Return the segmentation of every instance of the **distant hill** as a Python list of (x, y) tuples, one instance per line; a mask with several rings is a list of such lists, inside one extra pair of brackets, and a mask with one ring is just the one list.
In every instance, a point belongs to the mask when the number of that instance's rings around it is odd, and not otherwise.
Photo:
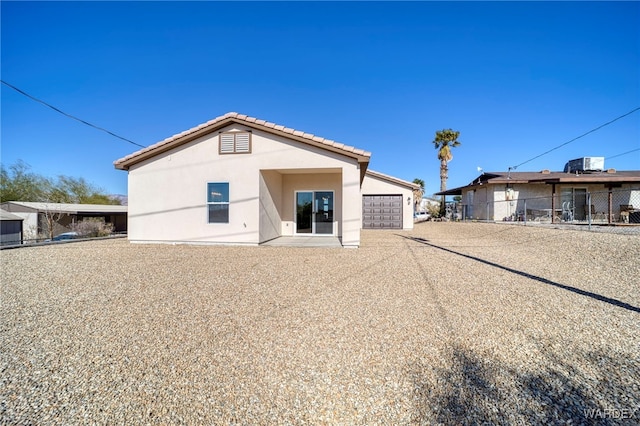
[(121, 205), (128, 205), (128, 197), (127, 195), (115, 194), (113, 195), (109, 195), (109, 197), (113, 198), (120, 201)]

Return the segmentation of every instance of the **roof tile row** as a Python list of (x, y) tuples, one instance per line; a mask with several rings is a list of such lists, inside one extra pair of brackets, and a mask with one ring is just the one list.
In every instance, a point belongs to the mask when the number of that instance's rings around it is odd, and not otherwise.
[(167, 145), (207, 128), (212, 127), (229, 119), (239, 122), (251, 123), (265, 128), (288, 134), (330, 147), (360, 156), (368, 157), (372, 156), (370, 152), (350, 146), (328, 139), (263, 120), (234, 112), (229, 112), (197, 126), (179, 133), (124, 157), (114, 162), (116, 166), (142, 155), (161, 148)]

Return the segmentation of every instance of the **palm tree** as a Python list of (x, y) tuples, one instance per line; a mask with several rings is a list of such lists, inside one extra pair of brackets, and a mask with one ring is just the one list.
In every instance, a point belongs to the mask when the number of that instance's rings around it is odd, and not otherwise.
[[(432, 142), (438, 151), (437, 157), (440, 161), (440, 175), (441, 183), (440, 190), (441, 192), (446, 190), (446, 181), (448, 177), (448, 168), (447, 163), (452, 160), (453, 156), (451, 152), (451, 148), (459, 146), (460, 142), (457, 140), (461, 132), (450, 129), (444, 129), (440, 131), (436, 131), (435, 138)], [(442, 199), (441, 212), (444, 213), (445, 209), (445, 195), (442, 195)]]
[(424, 180), (417, 178), (415, 178), (412, 182), (417, 185), (419, 186), (419, 188), (413, 190), (414, 204), (414, 213), (416, 212), (424, 194), (425, 186)]

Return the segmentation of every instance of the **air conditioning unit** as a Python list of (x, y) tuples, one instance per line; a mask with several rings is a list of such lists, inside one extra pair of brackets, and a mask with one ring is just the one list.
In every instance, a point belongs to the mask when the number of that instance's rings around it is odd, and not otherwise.
[(600, 171), (604, 170), (604, 157), (584, 157), (572, 160), (571, 160), (566, 163), (564, 170), (565, 173), (584, 172), (591, 172)]

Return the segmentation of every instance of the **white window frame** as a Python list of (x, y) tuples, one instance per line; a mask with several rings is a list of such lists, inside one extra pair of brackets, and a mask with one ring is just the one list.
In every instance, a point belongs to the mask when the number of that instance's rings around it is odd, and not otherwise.
[[(229, 182), (222, 182), (219, 181), (215, 182), (207, 182), (207, 224), (229, 224), (230, 220), (230, 186)], [(215, 201), (211, 201), (210, 185), (219, 185), (222, 184), (227, 185), (227, 200)], [(227, 205), (227, 221), (211, 221), (210, 206), (215, 205), (220, 206)]]
[[(298, 190), (294, 190), (294, 201), (293, 199), (294, 208), (293, 212), (294, 216), (294, 236), (322, 237), (331, 236), (336, 236), (336, 200), (335, 196), (336, 192), (334, 189), (300, 189)], [(318, 192), (331, 192), (333, 201), (333, 210), (332, 229), (332, 233), (317, 233), (316, 228), (315, 214), (317, 213), (318, 207), (316, 203), (315, 194)], [(298, 233), (297, 226), (298, 228), (297, 219), (297, 195), (302, 192), (310, 192), (313, 194), (312, 205), (312, 215), (311, 219), (312, 233)]]

